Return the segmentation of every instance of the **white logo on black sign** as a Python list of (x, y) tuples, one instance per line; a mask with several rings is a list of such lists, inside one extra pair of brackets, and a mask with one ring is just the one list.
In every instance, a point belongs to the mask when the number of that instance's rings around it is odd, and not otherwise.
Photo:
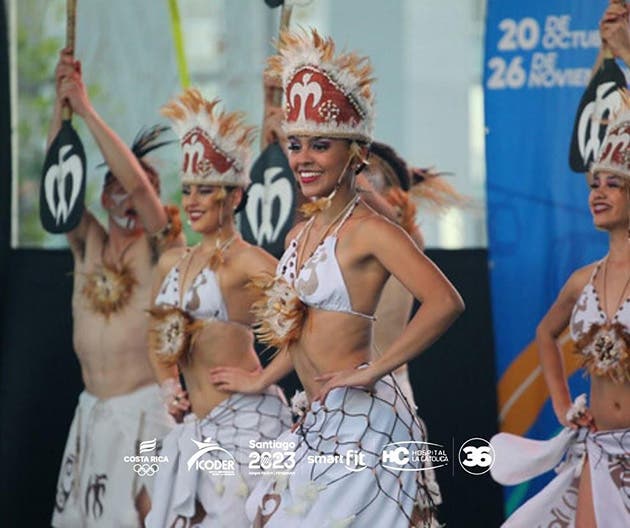
[[(72, 154), (73, 145), (64, 145), (59, 149), (58, 164), (54, 164), (49, 167), (44, 177), (44, 186), (46, 201), (50, 211), (57, 225), (67, 220), (73, 209), (80, 192), (83, 179), (83, 169), (81, 161), (77, 154)], [(66, 201), (66, 194), (65, 190), (69, 178), (71, 187), (69, 201)]]
[(595, 100), (585, 105), (579, 117), (577, 134), (579, 150), (583, 160), (587, 166), (595, 159), (601, 147), (601, 143), (605, 135), (605, 129), (599, 129), (605, 125), (604, 120), (610, 119), (621, 103), (621, 98), (614, 82), (608, 82), (602, 84), (597, 87)]
[[(285, 178), (275, 178), (283, 172), (282, 167), (270, 167), (265, 169), (263, 177), (264, 183), (253, 183), (248, 191), (248, 199), (245, 210), (252, 233), (258, 245), (262, 245), (266, 242), (270, 244), (276, 242), (285, 224), (290, 217), (293, 199), (293, 190), (290, 182)], [(279, 212), (275, 226), (272, 218), (273, 207), (276, 201), (279, 205)], [(258, 223), (258, 214), (260, 210), (260, 223)]]

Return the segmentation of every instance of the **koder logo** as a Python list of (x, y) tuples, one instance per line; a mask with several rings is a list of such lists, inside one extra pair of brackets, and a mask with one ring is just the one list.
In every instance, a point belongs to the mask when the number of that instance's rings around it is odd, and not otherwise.
[[(198, 451), (191, 456), (186, 464), (189, 471), (193, 468), (205, 471), (213, 475), (229, 475), (233, 476), (236, 474), (235, 467), (235, 460), (232, 454), (224, 448), (220, 447), (218, 443), (212, 442), (210, 436), (201, 442), (194, 439), (190, 440), (198, 447)], [(222, 453), (228, 457), (218, 458), (209, 458), (201, 459), (204, 455), (215, 452)]]

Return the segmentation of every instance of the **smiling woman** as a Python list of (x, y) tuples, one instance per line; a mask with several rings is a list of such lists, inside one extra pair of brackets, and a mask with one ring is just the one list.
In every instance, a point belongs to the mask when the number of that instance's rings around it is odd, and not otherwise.
[[(169, 252), (160, 260), (154, 285), (150, 345), (150, 355), (168, 410), (179, 424), (164, 440), (163, 454), (169, 458), (172, 470), (157, 475), (154, 505), (146, 521), (146, 526), (160, 528), (180, 523), (212, 523), (219, 519), (225, 525), (242, 526), (246, 524), (244, 498), (257, 481), (248, 471), (251, 443), (274, 440), (291, 423), (281, 390), (274, 386), (257, 395), (226, 393), (208, 380), (208, 368), (238, 366), (252, 374), (262, 368), (253, 347), (251, 306), (258, 298), (246, 285), (255, 275), (273, 269), (276, 260), (262, 250), (243, 241), (235, 226), (234, 212), (244, 200), (244, 188), (249, 184), (248, 163), (253, 129), (245, 125), (241, 114), (218, 111), (219, 100), (206, 101), (196, 89), (189, 89), (164, 107), (163, 114), (169, 118), (180, 138), (182, 150), (182, 203), (191, 229), (202, 237), (198, 245)], [(211, 474), (229, 462), (232, 473), (227, 477)], [(201, 474), (190, 479), (192, 462)], [(179, 384), (180, 373), (185, 380), (187, 392)]]
[[(294, 367), (305, 390), (305, 408), (296, 427), (281, 438), (297, 445), (289, 457), (295, 461), (295, 472), (287, 478), (279, 474), (270, 481), (259, 483), (246, 503), (248, 516), (255, 526), (284, 527), (298, 524), (311, 528), (322, 525), (367, 527), (378, 526), (438, 526), (436, 506), (442, 501), (434, 476), (422, 460), (412, 459), (400, 474), (386, 467), (380, 459), (386, 444), (426, 442), (427, 436), (423, 422), (415, 415), (390, 372), (419, 354), (439, 337), (463, 310), (463, 302), (449, 281), (419, 250), (403, 230), (375, 212), (357, 195), (356, 176), (365, 165), (373, 127), (374, 105), (371, 83), (371, 67), (367, 58), (348, 52), (337, 53), (333, 40), (313, 31), (282, 32), (278, 45), (278, 54), (269, 60), (270, 69), (283, 79), (286, 105), (282, 127), (289, 140), (289, 163), (307, 200), (305, 211), (312, 218), (295, 226), (287, 238), (287, 246), (272, 279), (264, 284), (264, 300), (256, 305), (261, 340), (280, 349), (267, 369), (252, 375), (232, 366), (212, 369), (212, 381), (225, 390), (259, 393)], [(394, 274), (423, 305), (411, 322), (383, 354), (371, 362), (373, 314), (388, 276)]]
[[(608, 253), (603, 259), (575, 271), (566, 283), (555, 301), (538, 326), (537, 337), (540, 361), (557, 420), (565, 428), (554, 439), (544, 442), (528, 441), (503, 432), (492, 440), (497, 453), (493, 476), (502, 484), (513, 485), (545, 472), (566, 457), (552, 482), (513, 513), (503, 526), (514, 527), (554, 524), (559, 515), (573, 526), (623, 526), (628, 518), (628, 487), (627, 474), (630, 461), (630, 157), (630, 144), (627, 133), (630, 128), (630, 93), (623, 91), (623, 106), (609, 126), (606, 137), (588, 176), (590, 189), (589, 203), (594, 225), (608, 234)], [(581, 394), (572, 403), (564, 362), (557, 340), (567, 326), (582, 366), (591, 379), (590, 406), (586, 405), (586, 394)]]
[(343, 139), (336, 139), (323, 137), (289, 136), (287, 149), (290, 153), (289, 159), (291, 168), (298, 179), (303, 195), (308, 199), (328, 195), (327, 189), (336, 188), (340, 179), (340, 175), (344, 175), (351, 160), (349, 153), (351, 145), (350, 141)]
[(628, 194), (630, 191), (630, 182), (625, 178), (616, 173), (608, 172), (604, 168), (601, 172), (591, 173), (588, 174), (589, 186), (592, 191), (589, 195), (589, 205), (593, 215), (594, 225), (598, 228), (607, 231), (615, 227), (615, 223), (622, 222), (628, 207)]
[[(293, 23), (307, 27), (314, 26), (328, 31), (345, 44), (370, 54), (380, 81), (379, 103), (381, 114), (375, 135), (394, 145), (414, 166), (429, 160), (457, 174), (458, 190), (475, 199), (479, 207), (452, 212), (440, 219), (419, 211), (428, 246), (473, 247), (485, 246), (484, 178), (482, 101), (480, 95), (484, 0), (445, 3), (438, 1), (384, 3), (380, 0), (320, 0), (300, 3), (293, 8)], [(191, 82), (209, 96), (221, 95), (227, 105), (242, 108), (251, 123), (260, 123), (263, 104), (260, 82), (264, 60), (277, 30), (278, 10), (270, 10), (263, 0), (195, 0), (162, 2), (113, 0), (107, 3), (78, 2), (76, 56), (82, 60), (91, 95), (103, 115), (128, 143), (142, 123), (154, 123), (160, 103)], [(37, 177), (43, 161), (42, 139), (47, 125), (42, 110), (51, 104), (51, 92), (46, 73), (53, 67), (56, 51), (63, 45), (65, 0), (7, 0), (10, 22), (18, 23), (10, 29), (14, 113), (13, 192), (12, 244), (16, 247), (59, 247), (65, 244), (64, 238), (48, 235), (39, 227), (37, 204)], [(95, 210), (98, 203), (100, 178), (92, 178), (93, 167), (99, 162), (98, 149), (79, 122), (75, 126), (86, 147), (88, 175), (86, 201)], [(159, 170), (167, 174), (175, 163), (177, 153), (172, 149), (159, 155), (165, 164)], [(179, 188), (167, 182), (163, 195), (167, 202), (179, 200)], [(426, 52), (429, 41), (450, 57), (449, 61), (441, 61), (438, 54)], [(344, 22), (361, 12), (362, 24), (355, 27)], [(453, 110), (451, 120), (442, 119), (446, 105)], [(444, 31), (434, 20), (448, 21), (449, 31)], [(454, 124), (462, 133), (450, 134)], [(448, 146), (438, 139), (449, 136)], [(470, 49), (477, 58), (470, 61)], [(417, 126), (420, 118), (427, 126)]]
[[(79, 2), (76, 57), (81, 60), (89, 93), (100, 112), (128, 144), (141, 123), (155, 123), (158, 107), (190, 80), (209, 98), (221, 93), (229, 105), (247, 110), (250, 122), (260, 123), (262, 66), (269, 51), (278, 16), (261, 0), (195, 0), (159, 2), (152, 0), (112, 0), (108, 2)], [(294, 7), (295, 24), (322, 28), (333, 35), (341, 45), (362, 50), (373, 58), (379, 80), (379, 124), (375, 134), (394, 143), (413, 163), (429, 160), (457, 173), (457, 182), (476, 186), (470, 195), (482, 197), (483, 178), (469, 178), (470, 174), (480, 175), (482, 144), (468, 140), (469, 99), (481, 108), (479, 97), (468, 99), (473, 85), (480, 85), (481, 60), (470, 60), (470, 48), (480, 59), (483, 0), (444, 3), (436, 0), (385, 3), (380, 0), (318, 0)], [(8, 372), (33, 372), (32, 368), (5, 369), (14, 395), (3, 401), (15, 402), (15, 412), (2, 413), (15, 440), (8, 450), (19, 449), (25, 437), (36, 439), (39, 435), (28, 426), (44, 423), (56, 425), (69, 420), (71, 410), (62, 406), (75, 396), (69, 383), (58, 384), (49, 367), (58, 365), (60, 350), (70, 350), (73, 344), (56, 320), (70, 324), (69, 288), (51, 291), (39, 286), (69, 270), (68, 251), (12, 252), (10, 264), (32, 262), (36, 269), (24, 265), (4, 281), (12, 285), (6, 299), (5, 326), (15, 329), (6, 335), (3, 364), (21, 365), (12, 359), (29, 357), (24, 350), (38, 350), (40, 376), (21, 387), (23, 379)], [(64, 0), (5, 0), (10, 11), (12, 67), (14, 175), (14, 245), (62, 247), (66, 239), (45, 236), (37, 221), (35, 176), (40, 168), (49, 108), (54, 90), (50, 75), (63, 35)], [(361, 294), (361, 277), (346, 271), (358, 263), (344, 261), (351, 228), (366, 219), (364, 204), (355, 204), (343, 189), (338, 195), (348, 202), (336, 202), (327, 212), (340, 213), (338, 231), (332, 226), (324, 248), (309, 258), (324, 221), (334, 220), (322, 215), (310, 226), (310, 240), (296, 241), (302, 266), (300, 283), (306, 292), (320, 284), (308, 298), (321, 307), (342, 307), (347, 313), (328, 314), (336, 328), (349, 321), (347, 336), (323, 331), (321, 349), (347, 338), (365, 340), (372, 310)], [(209, 248), (203, 242), (180, 263), (178, 280), (169, 283), (186, 297), (186, 306), (203, 318), (234, 315), (229, 299), (241, 300), (229, 294), (218, 299), (211, 293), (232, 285), (221, 278), (239, 241), (228, 236)], [(204, 187), (190, 183), (185, 228), (192, 243), (203, 238), (221, 216), (216, 205), (204, 202)], [(54, 479), (53, 470), (33, 466), (29, 473), (16, 462), (9, 473), (21, 478), (33, 508), (19, 513), (34, 516), (35, 503), (42, 504), (47, 516), (55, 483), (32, 486), (43, 478)], [(103, 158), (78, 117), (74, 122), (86, 146), (89, 174), (87, 201), (99, 205), (102, 175), (94, 169)], [(468, 245), (483, 245), (484, 219), (481, 209), (462, 213), (474, 217), (461, 228), (449, 226), (450, 240), (465, 240)], [(179, 202), (181, 183), (168, 163), (181, 153), (173, 146), (171, 155), (158, 154), (158, 164), (165, 183), (162, 195), (165, 202)], [(116, 229), (135, 228), (134, 211), (124, 205), (125, 197), (116, 189), (107, 199)], [(96, 332), (78, 331), (78, 351), (88, 342), (111, 338), (112, 350), (128, 356), (129, 335), (118, 332)], [(222, 335), (205, 324), (194, 344), (200, 350), (220, 348)], [(234, 323), (224, 333), (245, 349), (249, 347), (250, 335)], [(230, 207), (239, 201), (239, 189), (226, 187), (223, 220), (229, 222)], [(130, 281), (104, 274), (93, 278), (110, 292), (112, 283), (122, 284), (125, 291)], [(123, 246), (105, 254), (106, 261), (127, 260), (132, 250)], [(347, 140), (330, 138), (329, 148), (340, 147), (345, 162), (351, 158)], [(425, 222), (430, 243), (440, 246), (442, 229)], [(190, 370), (190, 400), (199, 387), (207, 387), (207, 379), (197, 379)], [(463, 133), (451, 136), (447, 153), (438, 137), (455, 129)], [(449, 60), (421, 49), (425, 42), (443, 50)], [(326, 291), (322, 286), (338, 285), (347, 280), (346, 294), (336, 299), (339, 288)], [(34, 320), (47, 322), (49, 332), (31, 332)], [(24, 503), (12, 494), (4, 497), (15, 511)], [(19, 413), (24, 419), (24, 430), (19, 435), (12, 418)], [(325, 328), (324, 310), (308, 308)], [(119, 301), (97, 308), (101, 314), (118, 308)], [(417, 429), (412, 413), (400, 412), (411, 428)], [(451, 430), (436, 420), (431, 426), (433, 434), (443, 425), (445, 439)], [(138, 314), (145, 323), (147, 303), (137, 303)], [(51, 434), (51, 447), (61, 453), (63, 444)], [(108, 353), (95, 370), (119, 357)], [(446, 100), (454, 118), (443, 120)], [(322, 272), (334, 275), (335, 283), (321, 280)], [(145, 342), (143, 332), (133, 332), (132, 340)], [(27, 407), (21, 388), (29, 390), (31, 405)], [(194, 274), (204, 261), (211, 262), (210, 268)], [(449, 32), (434, 21), (448, 19)], [(66, 353), (67, 367), (75, 367), (76, 361)], [(372, 266), (366, 266), (367, 276), (379, 275)], [(34, 526), (45, 525), (46, 518), (29, 522)], [(169, 11), (174, 5), (180, 9), (180, 18)], [(334, 108), (322, 107), (322, 113), (334, 114)], [(361, 24), (348, 23), (360, 14)], [(177, 391), (169, 403), (173, 400), (184, 401)], [(150, 281), (149, 273), (134, 275)], [(34, 346), (22, 334), (42, 344)], [(195, 410), (202, 414), (207, 410), (200, 404)], [(379, 415), (367, 417), (380, 424)], [(327, 256), (326, 267), (317, 261)], [(51, 261), (60, 273), (52, 274)], [(39, 296), (33, 303), (32, 287)], [(163, 315), (162, 323), (174, 320)]]

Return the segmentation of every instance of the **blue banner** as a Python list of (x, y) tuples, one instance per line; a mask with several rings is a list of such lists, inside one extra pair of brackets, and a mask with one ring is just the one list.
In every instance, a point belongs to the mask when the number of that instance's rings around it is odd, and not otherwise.
[[(549, 438), (561, 428), (552, 410), (540, 368), (534, 343), (536, 326), (554, 301), (561, 287), (575, 269), (604, 256), (607, 248), (605, 235), (594, 230), (587, 202), (588, 190), (584, 176), (570, 171), (568, 161), (573, 122), (580, 98), (589, 81), (600, 44), (598, 23), (608, 3), (604, 0), (528, 0), (488, 0), (484, 85), (485, 98), (488, 223), (491, 283), (498, 382), (500, 429), (538, 439)], [(506, 490), (506, 509), (508, 513), (541, 488), (553, 475)], [(572, 374), (570, 384), (573, 396), (588, 390), (586, 382), (570, 360), (566, 366)], [(565, 336), (562, 341), (568, 358), (570, 344)]]

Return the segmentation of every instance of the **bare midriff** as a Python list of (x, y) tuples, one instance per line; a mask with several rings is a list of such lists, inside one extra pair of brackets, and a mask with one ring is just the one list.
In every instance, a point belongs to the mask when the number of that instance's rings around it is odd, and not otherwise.
[(591, 397), (590, 408), (598, 430), (608, 430), (630, 428), (630, 383), (616, 383), (602, 376), (591, 376)]
[(310, 400), (317, 394), (323, 384), (314, 378), (323, 374), (355, 368), (371, 360), (372, 328), (373, 323), (371, 319), (351, 314), (309, 308), (303, 324), (301, 335), (298, 341), (291, 346), (289, 350), (296, 372)]
[(231, 395), (218, 389), (210, 381), (209, 372), (211, 368), (222, 366), (238, 367), (248, 371), (253, 371), (259, 367), (260, 363), (253, 346), (253, 335), (251, 330), (246, 326), (236, 323), (217, 321), (209, 321), (195, 334), (188, 361), (180, 361), (180, 368), (185, 380), (192, 411), (200, 420), (219, 404)]
[(143, 284), (139, 284), (135, 289), (128, 305), (107, 316), (92, 310), (81, 291), (81, 280), (75, 280), (75, 290), (73, 298), (73, 344), (81, 367), (84, 384), (87, 391), (100, 399), (126, 394), (154, 382), (155, 378), (148, 358), (147, 347), (148, 337), (146, 308), (148, 304), (150, 278)]

